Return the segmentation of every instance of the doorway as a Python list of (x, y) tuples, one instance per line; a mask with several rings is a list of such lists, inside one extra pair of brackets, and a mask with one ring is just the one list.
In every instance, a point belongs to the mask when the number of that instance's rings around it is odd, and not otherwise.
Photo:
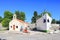
[(13, 25), (13, 30), (15, 30), (15, 25)]

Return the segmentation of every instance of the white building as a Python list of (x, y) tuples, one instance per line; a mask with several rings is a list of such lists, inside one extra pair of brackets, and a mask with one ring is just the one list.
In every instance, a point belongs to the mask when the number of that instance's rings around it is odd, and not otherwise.
[(37, 30), (49, 30), (50, 26), (51, 28), (51, 23), (52, 19), (48, 14), (47, 12), (45, 15), (44, 15), (36, 21), (36, 26)]
[(23, 31), (28, 28), (28, 23), (25, 22), (21, 20), (19, 20), (16, 18), (16, 14), (14, 14), (13, 17), (14, 18), (10, 21), (9, 26), (9, 31)]

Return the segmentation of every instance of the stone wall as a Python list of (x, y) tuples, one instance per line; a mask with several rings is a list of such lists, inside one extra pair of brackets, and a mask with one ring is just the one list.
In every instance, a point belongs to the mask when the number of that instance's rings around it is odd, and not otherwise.
[(0, 22), (0, 31), (2, 28), (2, 24)]
[[(52, 27), (49, 29), (56, 30), (54, 29), (58, 30), (60, 28), (59, 24), (51, 24)], [(35, 24), (29, 24), (29, 28), (33, 29), (34, 27), (35, 29)]]
[(59, 30), (60, 27), (59, 24), (51, 24), (52, 27), (49, 29), (54, 30)]

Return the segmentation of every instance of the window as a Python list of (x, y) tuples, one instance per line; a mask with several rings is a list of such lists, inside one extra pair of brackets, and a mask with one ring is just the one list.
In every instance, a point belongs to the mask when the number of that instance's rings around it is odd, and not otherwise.
[(49, 22), (49, 19), (46, 21)]
[(18, 28), (18, 26), (15, 27)]
[(11, 27), (12, 29), (12, 26)]
[(44, 24), (46, 21), (46, 19), (44, 19), (43, 22)]

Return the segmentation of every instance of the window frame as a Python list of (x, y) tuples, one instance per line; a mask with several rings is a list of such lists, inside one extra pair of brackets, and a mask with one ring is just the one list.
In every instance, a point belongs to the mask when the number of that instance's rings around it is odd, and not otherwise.
[(11, 26), (10, 26), (11, 28), (13, 27)]
[(43, 23), (46, 23), (46, 19), (43, 19)]
[(46, 21), (49, 22), (49, 19)]
[(18, 28), (18, 26), (15, 27)]

